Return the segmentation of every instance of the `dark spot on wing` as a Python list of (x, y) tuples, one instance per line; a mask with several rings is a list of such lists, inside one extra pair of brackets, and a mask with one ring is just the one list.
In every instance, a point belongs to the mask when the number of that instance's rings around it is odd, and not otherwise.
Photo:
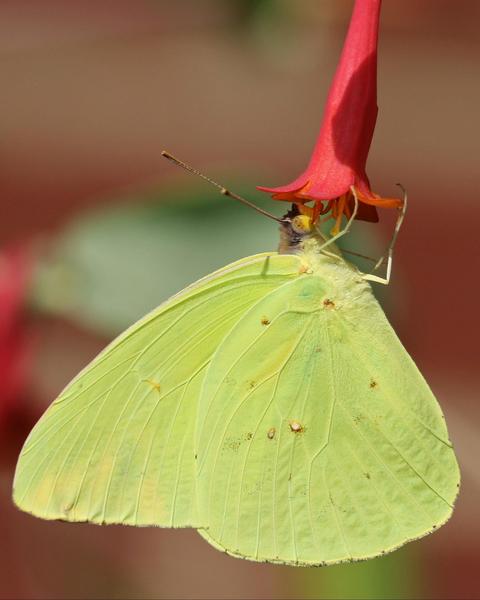
[(262, 325), (266, 326), (270, 324), (270, 320), (266, 317), (262, 317), (261, 322)]
[(335, 307), (335, 303), (331, 300), (332, 299), (326, 298), (323, 302), (324, 307), (330, 309), (334, 308)]
[(372, 389), (376, 388), (378, 386), (378, 382), (376, 380), (372, 379), (371, 380), (369, 386)]
[(290, 428), (291, 431), (295, 433), (301, 433), (304, 431), (304, 427), (302, 424), (295, 420), (291, 420), (289, 424)]
[(371, 477), (370, 473), (366, 472), (365, 474), (364, 472), (364, 476), (368, 479), (371, 479)]

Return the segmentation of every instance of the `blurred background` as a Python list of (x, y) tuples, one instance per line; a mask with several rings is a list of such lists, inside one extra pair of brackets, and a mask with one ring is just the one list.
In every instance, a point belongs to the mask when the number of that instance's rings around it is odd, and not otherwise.
[[(398, 180), (410, 190), (410, 209), (396, 249), (393, 283), (379, 292), (387, 314), (442, 404), (462, 468), (462, 489), (452, 521), (433, 535), (381, 559), (323, 569), (300, 569), (251, 563), (227, 557), (211, 548), (193, 531), (103, 527), (42, 522), (16, 510), (10, 500), (12, 476), (18, 451), (34, 422), (72, 376), (123, 328), (186, 284), (223, 265), (248, 254), (277, 248), (276, 227), (160, 158), (165, 148), (278, 214), (286, 207), (255, 191), (255, 185), (279, 185), (291, 181), (305, 167), (318, 131), (322, 108), (347, 27), (353, 0), (102, 0), (79, 2), (64, 0), (0, 0), (0, 66), (3, 81), (0, 128), (0, 598), (479, 598), (480, 518), (478, 351), (478, 184), (480, 79), (478, 75), (480, 3), (476, 0), (384, 0), (379, 59), (379, 119), (369, 161), (369, 174), (376, 192), (393, 196)], [(348, 247), (376, 257), (389, 241), (392, 215), (383, 215), (379, 225), (357, 223)]]

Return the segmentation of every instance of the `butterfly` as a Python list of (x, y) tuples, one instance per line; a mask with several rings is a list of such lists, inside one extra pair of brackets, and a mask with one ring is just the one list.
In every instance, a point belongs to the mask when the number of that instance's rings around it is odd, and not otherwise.
[[(280, 222), (281, 240), (279, 252), (265, 252), (236, 261), (185, 288), (121, 334), (70, 382), (33, 428), (20, 454), (14, 480), (13, 500), (19, 508), (40, 518), (103, 524), (195, 528), (211, 545), (231, 555), (256, 561), (298, 565), (324, 565), (376, 557), (433, 531), (449, 519), (459, 487), (459, 470), (441, 410), (429, 387), (394, 332), (372, 292), (369, 281), (380, 278), (362, 273), (346, 259), (331, 238), (327, 240), (295, 205)], [(219, 185), (225, 195), (237, 196)]]

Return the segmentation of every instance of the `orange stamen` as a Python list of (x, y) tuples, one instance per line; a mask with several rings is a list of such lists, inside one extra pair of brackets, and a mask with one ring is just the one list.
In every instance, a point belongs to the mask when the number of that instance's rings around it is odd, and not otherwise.
[(320, 215), (322, 215), (326, 214), (332, 210), (332, 205), (333, 207), (334, 200), (329, 200), (328, 202), (327, 200), (325, 207), (322, 208), (320, 212)]
[(300, 203), (296, 203), (296, 205), (300, 213), (301, 214), (310, 217), (314, 223), (314, 208), (304, 205), (306, 204)]
[(334, 226), (331, 231), (332, 235), (338, 234), (340, 230), (341, 223), (345, 209), (346, 201), (346, 194), (343, 194), (338, 200), (335, 204), (335, 216), (332, 209), (332, 215), (336, 218), (336, 222)]
[[(345, 203), (344, 212), (345, 214), (347, 219), (350, 219), (352, 214), (349, 201)], [(348, 198), (350, 199), (350, 194), (348, 194)]]

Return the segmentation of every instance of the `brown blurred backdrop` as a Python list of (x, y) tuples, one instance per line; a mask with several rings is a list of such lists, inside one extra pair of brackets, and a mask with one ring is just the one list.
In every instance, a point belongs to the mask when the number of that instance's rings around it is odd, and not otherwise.
[[(1, 0), (0, 5), (0, 68), (2, 75), (0, 134), (0, 244), (56, 236), (71, 220), (102, 205), (112, 207), (128, 193), (182, 184), (185, 176), (160, 159), (161, 149), (166, 148), (213, 175), (228, 173), (265, 186), (287, 183), (305, 166), (318, 131), (322, 108), (342, 43), (352, 0), (181, 0), (86, 0)], [(411, 206), (396, 250), (394, 280), (386, 293), (392, 303), (390, 318), (442, 404), (462, 464), (463, 486), (455, 515), (444, 529), (417, 544), (393, 574), (415, 580), (414, 588), (397, 588), (397, 597), (407, 597), (411, 589), (421, 598), (476, 598), (480, 593), (478, 578), (480, 476), (476, 465), (479, 453), (478, 332), (479, 263), (477, 185), (480, 138), (478, 114), (480, 103), (479, 40), (480, 3), (476, 0), (384, 0), (379, 58), (379, 119), (369, 161), (369, 174), (376, 192), (391, 195), (398, 180), (408, 188)], [(321, 575), (301, 575), (294, 569), (257, 565), (221, 556), (191, 532), (103, 528), (44, 523), (17, 512), (9, 502), (11, 475), (19, 439), (3, 462), (0, 523), (0, 597), (31, 598), (178, 597), (279, 598), (324, 597)], [(32, 384), (35, 406), (44, 408), (61, 387), (107, 340), (74, 324), (54, 320), (38, 327), (39, 344), (57, 354), (69, 353), (46, 386)], [(391, 223), (387, 218), (378, 230), (386, 241)], [(325, 589), (334, 596), (334, 585), (325, 579)]]

